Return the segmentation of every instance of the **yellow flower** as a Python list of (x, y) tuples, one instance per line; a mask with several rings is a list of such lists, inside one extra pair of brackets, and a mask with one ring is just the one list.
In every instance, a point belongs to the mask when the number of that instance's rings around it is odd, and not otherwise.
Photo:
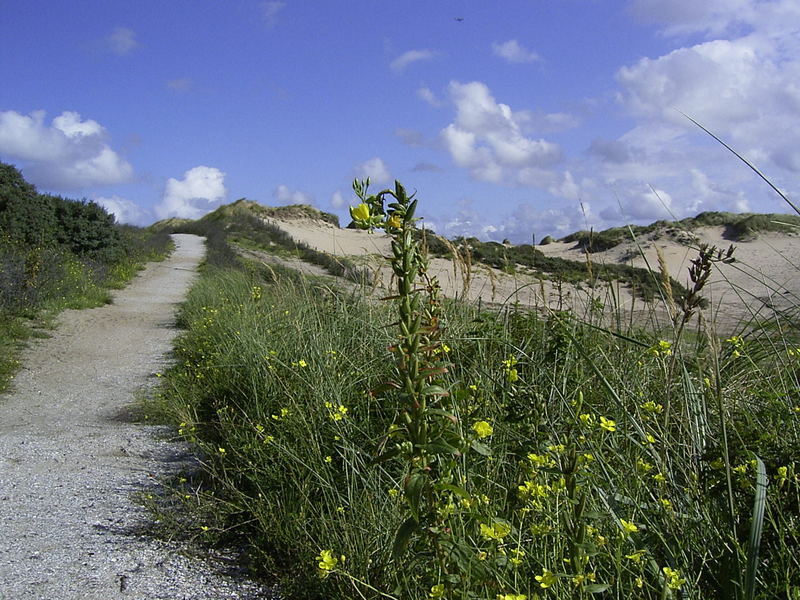
[(596, 582), (596, 573), (592, 572), (593, 573), (583, 574), (577, 575), (572, 578), (572, 582), (577, 586), (582, 585), (587, 582)]
[(334, 556), (332, 550), (322, 550), (317, 557), (318, 567), (320, 571), (320, 575), (324, 577), (336, 570), (339, 563), (344, 563), (346, 559), (344, 555), (340, 555), (338, 558)]
[(685, 578), (680, 578), (680, 572), (669, 567), (663, 567), (662, 571), (667, 578), (667, 583), (669, 588), (675, 590), (679, 590), (686, 581)]
[(361, 203), (355, 207), (350, 207), (350, 212), (351, 218), (355, 221), (364, 221), (369, 220), (371, 215), (369, 206), (365, 203)]
[(638, 550), (631, 554), (625, 555), (625, 559), (626, 558), (633, 561), (633, 562), (640, 563), (642, 556), (647, 552), (643, 549), (640, 550)]
[(525, 551), (519, 547), (515, 549), (511, 549), (512, 556), (509, 560), (510, 563), (516, 567), (522, 564), (523, 560), (522, 560), (526, 555)]
[(397, 214), (393, 214), (386, 222), (386, 228), (400, 228), (402, 223), (401, 220)]
[(544, 567), (542, 574), (535, 576), (536, 581), (538, 581), (541, 588), (548, 588), (552, 586), (556, 581), (556, 577), (554, 573), (545, 568)]
[(324, 457), (324, 462), (328, 464), (332, 463), (332, 456), (328, 455)]
[(624, 532), (629, 534), (638, 531), (638, 527), (632, 522), (627, 521), (623, 519), (620, 519), (620, 523), (622, 527)]
[(498, 594), (496, 597), (497, 600), (527, 600), (527, 596), (523, 594)]
[(641, 404), (640, 407), (644, 410), (648, 412), (655, 413), (660, 413), (663, 411), (663, 407), (660, 403), (656, 403), (653, 401), (648, 401)]
[(616, 431), (616, 425), (615, 421), (608, 419), (602, 416), (600, 418), (600, 426), (607, 431), (612, 432)]
[(491, 425), (486, 421), (478, 421), (473, 424), (472, 429), (474, 430), (478, 437), (482, 439), (491, 436), (493, 433), (493, 429)]
[(665, 510), (669, 510), (672, 508), (672, 504), (670, 500), (665, 498), (661, 498), (660, 497), (659, 502)]
[(307, 362), (303, 359), (302, 359), (298, 361), (298, 365), (299, 367), (304, 368), (308, 366)]
[(480, 525), (481, 534), (487, 539), (491, 540), (500, 541), (510, 533), (512, 527), (508, 524), (500, 521), (494, 521), (491, 525), (481, 524)]
[(430, 598), (443, 598), (445, 595), (445, 586), (442, 584), (439, 584), (432, 586), (429, 595)]

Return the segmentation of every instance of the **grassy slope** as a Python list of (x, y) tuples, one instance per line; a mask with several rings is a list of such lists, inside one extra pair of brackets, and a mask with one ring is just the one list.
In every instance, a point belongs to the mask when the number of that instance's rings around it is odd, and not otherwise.
[[(492, 423), (491, 457), (470, 453), (461, 459), (466, 497), (446, 489), (438, 493), (442, 514), (463, 557), (464, 570), (458, 581), (436, 579), (436, 561), (412, 551), (393, 561), (386, 546), (407, 511), (400, 489), (403, 473), (400, 463), (371, 464), (371, 457), (392, 444), (386, 433), (396, 417), (393, 392), (372, 392), (390, 376), (393, 309), (290, 276), (211, 256), (207, 267), (180, 317), (186, 330), (176, 350), (178, 360), (154, 404), (202, 454), (210, 482), (205, 488), (193, 480), (177, 482), (181, 526), (188, 536), (248, 543), (254, 564), (281, 579), (286, 597), (325, 598), (379, 597), (429, 598), (434, 585), (444, 585), (450, 597), (496, 598), (510, 594), (556, 598), (592, 597), (589, 593), (606, 585), (611, 598), (678, 598), (678, 586), (692, 598), (732, 598), (744, 582), (758, 460), (762, 460), (769, 480), (755, 598), (787, 597), (800, 592), (800, 563), (795, 550), (800, 544), (800, 391), (800, 351), (796, 323), (754, 330), (747, 338), (711, 342), (703, 330), (674, 333), (668, 346), (641, 329), (610, 331), (575, 321), (567, 312), (544, 318), (515, 312), (477, 314), (473, 307), (451, 303), (446, 307), (449, 394), (440, 405), (457, 416), (467, 437), (476, 421)], [(317, 576), (318, 553), (330, 549), (334, 558), (346, 555), (325, 579)], [(220, 237), (211, 247), (231, 254)]]

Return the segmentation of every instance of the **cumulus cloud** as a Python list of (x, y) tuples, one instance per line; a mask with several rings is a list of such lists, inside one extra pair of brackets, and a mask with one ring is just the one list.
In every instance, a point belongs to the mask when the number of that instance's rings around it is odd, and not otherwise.
[(455, 81), (450, 83), (449, 92), (456, 109), (456, 119), (441, 131), (442, 142), (456, 164), (469, 170), (474, 178), (490, 182), (513, 181), (525, 184), (533, 171), (556, 163), (562, 156), (558, 145), (543, 139), (534, 139), (524, 135), (522, 123), (528, 120), (527, 113), (516, 113), (507, 105), (497, 102), (486, 85), (481, 82), (460, 83)]
[(709, 35), (720, 35), (733, 28), (745, 26), (752, 17), (756, 8), (752, 0), (705, 0), (701, 3), (694, 0), (633, 0), (630, 5), (631, 11), (639, 18), (647, 22), (660, 24), (665, 26), (663, 33), (670, 36), (694, 33), (705, 33)]
[(162, 202), (156, 207), (155, 212), (159, 219), (174, 217), (196, 219), (209, 212), (212, 203), (225, 199), (226, 193), (224, 183), (225, 173), (214, 167), (198, 166), (185, 171), (183, 179), (169, 178), (166, 184)]
[[(622, 195), (628, 215), (644, 219), (665, 214), (644, 186), (649, 183), (668, 196), (671, 211), (679, 217), (705, 210), (780, 210), (780, 203), (751, 172), (679, 113), (685, 113), (704, 125), (761, 168), (777, 184), (791, 194), (800, 192), (795, 174), (800, 173), (800, 17), (800, 4), (791, 0), (710, 0), (704, 3), (685, 0), (634, 0), (631, 5), (633, 11), (662, 27), (662, 33), (681, 42), (699, 34), (706, 38), (699, 42), (685, 43), (659, 56), (642, 58), (617, 70), (618, 99), (636, 125), (616, 140), (594, 140), (588, 150), (589, 160), (599, 160), (599, 174)], [(617, 209), (609, 209), (604, 215), (624, 218)]]
[(12, 110), (0, 112), (0, 153), (25, 162), (25, 172), (32, 182), (42, 187), (53, 189), (73, 189), (124, 182), (132, 176), (133, 170), (130, 164), (118, 155), (107, 143), (107, 131), (98, 123), (92, 119), (83, 120), (78, 113), (66, 111), (46, 125), (44, 111), (35, 111), (26, 116)]
[(272, 196), (279, 202), (285, 204), (301, 204), (314, 205), (314, 196), (308, 193), (298, 190), (291, 190), (288, 186), (281, 184), (274, 189)]
[(384, 185), (392, 181), (392, 176), (388, 168), (380, 157), (374, 157), (360, 164), (355, 167), (355, 176), (361, 179), (370, 178), (371, 183), (379, 185)]
[(499, 215), (491, 222), (487, 222), (485, 211), (476, 210), (470, 202), (462, 202), (460, 208), (445, 217), (434, 215), (425, 219), (426, 226), (441, 235), (451, 238), (460, 236), (499, 241), (507, 239), (516, 244), (537, 242), (547, 235), (562, 237), (572, 232), (602, 223), (602, 219), (593, 214), (588, 203), (568, 203), (558, 208), (541, 208), (538, 202), (519, 203), (504, 215)]
[(340, 190), (338, 190), (332, 194), (330, 201), (331, 206), (336, 209), (341, 209), (349, 205), (349, 201)]
[(416, 93), (418, 97), (430, 105), (434, 107), (440, 107), (444, 104), (428, 87), (423, 87), (418, 89)]
[(609, 206), (600, 213), (601, 218), (611, 222), (640, 223), (649, 223), (662, 219), (672, 219), (674, 215), (679, 218), (681, 214), (676, 216), (671, 195), (662, 189), (650, 188), (644, 186), (623, 190), (619, 197), (619, 204), (613, 207)]
[(139, 45), (134, 31), (125, 27), (117, 27), (104, 39), (106, 47), (115, 54), (122, 56), (130, 53)]
[(143, 225), (147, 222), (147, 213), (135, 203), (119, 196), (114, 195), (109, 197), (97, 197), (92, 200), (103, 207), (106, 211), (115, 216), (117, 222), (126, 224)]
[(505, 42), (492, 44), (492, 50), (495, 55), (511, 63), (528, 63), (540, 61), (541, 57), (536, 53), (525, 48), (514, 38)]
[(436, 56), (436, 53), (430, 50), (425, 49), (423, 50), (410, 50), (404, 53), (395, 59), (390, 63), (390, 67), (393, 72), (398, 73), (402, 72), (407, 67), (413, 63), (426, 60), (430, 60)]

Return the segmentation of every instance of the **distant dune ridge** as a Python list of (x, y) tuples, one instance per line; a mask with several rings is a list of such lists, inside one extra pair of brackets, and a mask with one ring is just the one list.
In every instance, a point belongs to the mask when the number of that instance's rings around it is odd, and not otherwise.
[[(717, 264), (703, 295), (710, 304), (705, 316), (723, 330), (732, 330), (755, 314), (765, 317), (774, 310), (789, 310), (800, 294), (800, 245), (798, 241), (800, 218), (784, 214), (764, 215), (721, 213), (703, 213), (696, 217), (676, 222), (660, 221), (647, 226), (622, 227), (600, 232), (580, 232), (533, 247), (483, 243), (473, 238), (446, 241), (432, 234), (428, 241), (438, 250), (431, 255), (430, 274), (438, 278), (445, 295), (493, 305), (510, 305), (538, 310), (571, 308), (581, 315), (593, 305), (617, 306), (624, 311), (653, 313), (653, 306), (647, 306), (625, 280), (599, 281), (591, 288), (586, 282), (560, 282), (557, 275), (527, 264), (511, 263), (516, 254), (570, 260), (594, 276), (618, 264), (653, 270), (653, 280), (660, 278), (660, 264), (666, 267), (670, 277), (679, 284), (688, 285), (688, 268), (701, 243), (726, 249), (733, 243), (736, 247), (732, 264)], [(389, 287), (392, 273), (383, 258), (390, 253), (390, 237), (380, 232), (370, 232), (340, 227), (336, 217), (306, 205), (268, 207), (243, 199), (220, 208), (201, 219), (210, 222), (224, 222), (238, 215), (257, 219), (280, 230), (297, 242), (319, 252), (354, 262), (372, 273), (377, 287)], [(488, 253), (509, 253), (513, 257), (500, 268), (490, 267), (478, 259)], [(180, 231), (187, 221), (168, 220), (157, 223), (153, 227)], [(665, 327), (670, 321), (665, 310), (659, 319)], [(658, 250), (663, 258), (659, 264)]]

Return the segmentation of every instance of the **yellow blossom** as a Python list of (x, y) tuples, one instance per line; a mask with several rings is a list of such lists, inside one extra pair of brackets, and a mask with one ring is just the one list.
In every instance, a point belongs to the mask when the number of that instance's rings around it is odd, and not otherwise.
[(388, 228), (396, 228), (394, 229), (401, 228), (402, 222), (398, 214), (394, 214), (386, 221), (385, 226)]
[(685, 579), (680, 577), (680, 572), (669, 567), (663, 567), (662, 571), (666, 577), (668, 586), (670, 589), (677, 590), (681, 588), (686, 581)]
[(545, 568), (544, 567), (542, 574), (535, 576), (536, 581), (538, 581), (541, 588), (548, 588), (552, 586), (556, 581), (556, 577), (554, 573)]
[(638, 563), (642, 560), (641, 559), (646, 552), (644, 549), (640, 549), (631, 554), (625, 555), (625, 559), (626, 558), (633, 561), (634, 562)]
[(663, 411), (663, 407), (661, 403), (656, 403), (653, 401), (648, 401), (641, 404), (640, 407), (644, 410), (648, 412), (655, 413), (660, 413)]
[(620, 524), (624, 532), (629, 534), (638, 531), (638, 527), (632, 522), (628, 521), (624, 519), (620, 519)]
[(338, 558), (334, 556), (332, 550), (322, 550), (318, 556), (317, 555), (318, 566), (321, 576), (325, 577), (332, 572), (335, 571), (339, 563), (344, 563), (346, 559), (344, 555), (340, 555)]
[(478, 421), (473, 424), (472, 429), (474, 430), (478, 437), (482, 439), (491, 436), (493, 433), (493, 429), (491, 425), (486, 421)]
[(350, 207), (350, 215), (354, 221), (365, 221), (369, 219), (371, 215), (369, 206), (365, 203), (361, 203), (355, 207)]
[(606, 417), (600, 416), (600, 426), (608, 432), (612, 432), (616, 431), (616, 425), (615, 421), (606, 418)]
[(490, 525), (484, 524), (480, 524), (481, 535), (482, 535), (487, 539), (497, 541), (502, 541), (511, 531), (511, 526), (505, 522), (495, 521)]

